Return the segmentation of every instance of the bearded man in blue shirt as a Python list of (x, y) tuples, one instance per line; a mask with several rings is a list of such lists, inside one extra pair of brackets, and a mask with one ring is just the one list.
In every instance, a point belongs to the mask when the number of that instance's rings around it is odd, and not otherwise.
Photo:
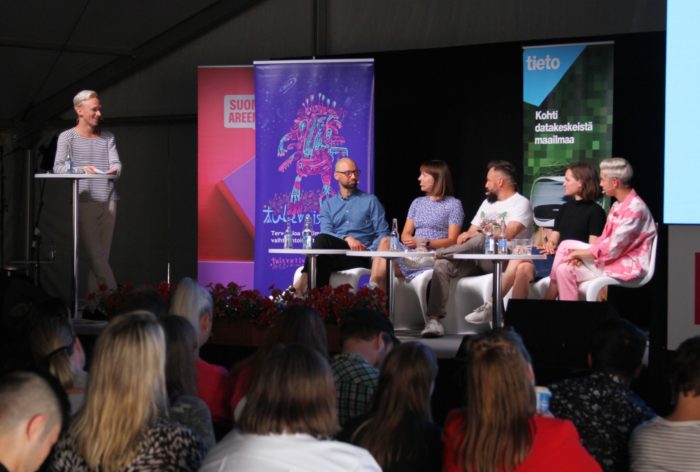
[[(323, 201), (320, 206), (320, 225), (321, 231), (316, 237), (313, 244), (313, 249), (376, 250), (382, 238), (389, 236), (389, 228), (385, 218), (385, 210), (375, 195), (357, 189), (360, 173), (355, 162), (349, 158), (342, 158), (335, 163), (334, 177), (340, 186), (337, 195)], [(358, 267), (371, 267), (371, 260), (367, 258), (349, 257), (344, 255), (322, 255), (317, 257), (317, 271), (316, 280), (318, 288), (328, 284), (332, 272)], [(294, 285), (296, 293), (305, 293), (308, 283), (309, 258), (307, 257), (301, 276)]]

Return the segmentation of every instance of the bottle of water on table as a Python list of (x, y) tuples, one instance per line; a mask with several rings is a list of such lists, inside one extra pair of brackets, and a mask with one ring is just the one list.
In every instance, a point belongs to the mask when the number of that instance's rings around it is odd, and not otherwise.
[(505, 219), (501, 217), (500, 224), (501, 231), (497, 243), (497, 250), (498, 254), (508, 254), (508, 248), (507, 250), (508, 243), (506, 237), (506, 226)]
[(485, 226), (484, 231), (485, 238), (484, 241), (484, 254), (496, 254), (496, 239), (494, 235), (496, 230), (495, 225), (489, 224)]
[(288, 220), (287, 223), (283, 238), (283, 245), (284, 249), (292, 249), (293, 247), (293, 236), (291, 224), (291, 221)]
[(312, 218), (310, 214), (306, 214), (304, 221), (304, 225), (302, 233), (303, 249), (311, 249), (313, 244), (313, 227)]
[(390, 250), (393, 251), (399, 251), (399, 240), (398, 227), (398, 223), (396, 218), (395, 217), (392, 221), (392, 225), (390, 245)]

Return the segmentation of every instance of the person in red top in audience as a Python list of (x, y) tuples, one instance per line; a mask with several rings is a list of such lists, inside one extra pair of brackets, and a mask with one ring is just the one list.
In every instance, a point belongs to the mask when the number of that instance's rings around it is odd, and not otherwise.
[(579, 436), (572, 422), (536, 414), (534, 378), (529, 356), (519, 336), (511, 330), (498, 329), (494, 331), (474, 336), (467, 345), (467, 357), (466, 408), (451, 411), (446, 420), (443, 435), (443, 471), (488, 472), (546, 472), (550, 471), (585, 472), (601, 472), (601, 467), (580, 443)]
[[(190, 277), (185, 277), (179, 282), (171, 303), (170, 312), (188, 319), (197, 333), (198, 347), (201, 348), (208, 340), (211, 335), (213, 319), (213, 301), (210, 293)], [(228, 370), (223, 367), (208, 363), (198, 356), (196, 363), (197, 377), (197, 393), (210, 409), (215, 426), (225, 429), (231, 425), (232, 417), (229, 402), (231, 387), (231, 378)]]

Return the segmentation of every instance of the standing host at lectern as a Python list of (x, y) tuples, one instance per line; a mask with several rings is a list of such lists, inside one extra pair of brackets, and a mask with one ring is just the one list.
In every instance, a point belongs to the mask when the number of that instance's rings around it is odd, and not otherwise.
[[(101, 130), (100, 123), (102, 117), (100, 99), (95, 91), (83, 90), (76, 95), (73, 100), (74, 109), (77, 115), (77, 125), (59, 134), (53, 173), (78, 173), (120, 175), (122, 167), (117, 150), (114, 135), (110, 132)], [(117, 195), (113, 179), (85, 179), (78, 182), (78, 205), (80, 238), (88, 255), (88, 292), (96, 291), (102, 283), (109, 288), (116, 288), (116, 282), (109, 261), (109, 255), (116, 217)]]

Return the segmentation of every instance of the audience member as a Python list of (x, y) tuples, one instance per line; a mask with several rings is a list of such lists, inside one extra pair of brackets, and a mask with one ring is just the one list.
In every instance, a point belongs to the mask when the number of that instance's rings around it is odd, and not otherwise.
[(605, 159), (600, 164), (600, 185), (605, 194), (616, 199), (609, 213), (601, 236), (592, 244), (571, 240), (563, 241), (557, 249), (551, 274), (551, 292), (558, 291), (560, 300), (578, 300), (578, 284), (601, 275), (605, 275), (623, 281), (630, 281), (644, 277), (649, 269), (652, 243), (657, 232), (655, 223), (649, 209), (631, 186), (633, 171), (631, 165), (623, 158), (614, 157)]
[(38, 320), (45, 318), (59, 318), (69, 320), (70, 314), (64, 302), (57, 298), (47, 298), (42, 296), (34, 300), (15, 304), (0, 314), (0, 371), (7, 372), (14, 370), (34, 370), (38, 368), (31, 345), (31, 333)]
[(630, 383), (640, 372), (647, 339), (643, 332), (631, 323), (623, 319), (613, 319), (602, 323), (593, 334), (589, 359), (593, 372), (585, 377), (566, 380), (548, 387), (551, 391), (550, 410), (555, 417), (571, 420), (579, 431), (583, 445), (597, 460), (606, 471), (629, 471), (628, 442), (632, 431), (641, 423), (656, 415), (630, 388)]
[(393, 328), (390, 322), (380, 313), (370, 310), (363, 309), (346, 314), (342, 320), (340, 326), (340, 332), (342, 352), (334, 357), (331, 363), (336, 390), (339, 426), (344, 426), (347, 420), (368, 413), (371, 407), (379, 376), (379, 368), (387, 354), (393, 346)]
[(30, 333), (29, 342), (37, 367), (45, 370), (57, 378), (68, 395), (71, 407), (71, 414), (75, 414), (82, 405), (84, 398), (84, 391), (87, 380), (87, 374), (84, 369), (86, 361), (85, 355), (79, 338), (74, 334), (72, 325), (67, 317), (53, 316), (36, 316)]
[(165, 343), (163, 331), (153, 315), (144, 313), (131, 313), (114, 318), (97, 339), (87, 387), (84, 405), (75, 417), (67, 433), (56, 445), (51, 466), (52, 471), (179, 470), (188, 471), (197, 469), (204, 455), (204, 448), (199, 438), (188, 429), (166, 419), (168, 409), (165, 376)]
[(263, 361), (269, 351), (279, 344), (289, 345), (294, 344), (303, 345), (314, 349), (328, 359), (328, 350), (326, 328), (324, 322), (315, 310), (303, 304), (294, 304), (287, 307), (274, 322), (267, 334), (263, 344), (254, 355), (242, 361), (232, 369), (233, 386), (231, 400), (231, 410), (234, 414), (234, 420), (238, 419), (244, 403), (243, 399), (247, 393), (254, 373), (260, 368)]
[(117, 308), (117, 314), (139, 311), (147, 311), (158, 317), (166, 315), (166, 306), (158, 291), (154, 287), (143, 286), (130, 291), (126, 293), (122, 302)]
[[(453, 183), (450, 169), (443, 160), (430, 160), (421, 164), (418, 180), (424, 196), (416, 198), (410, 205), (405, 225), (401, 234), (401, 241), (404, 247), (413, 250), (432, 250), (450, 246), (456, 243), (457, 237), (461, 230), (464, 218), (464, 212), (460, 200), (454, 197)], [(423, 259), (398, 259), (396, 276), (411, 280), (424, 271), (433, 267), (433, 257), (427, 257)], [(386, 260), (382, 258), (373, 259), (370, 287), (377, 286), (386, 291)], [(391, 238), (386, 237), (381, 240), (378, 250), (390, 250)]]
[(379, 471), (378, 465), (367, 451), (358, 447), (329, 439), (337, 432), (337, 422), (333, 381), (327, 360), (317, 351), (308, 347), (292, 345), (288, 346), (279, 346), (269, 352), (252, 382), (239, 424), (240, 430), (234, 430), (211, 450), (200, 471), (205, 472), (222, 472), (226, 471), (247, 472), (284, 472), (295, 470), (310, 472)]
[(630, 458), (631, 470), (635, 472), (667, 471), (672, 472), (683, 472), (698, 471), (700, 464), (700, 395), (700, 336), (695, 336), (684, 341), (677, 349), (670, 373), (671, 385), (675, 395), (675, 407), (668, 417), (657, 417), (641, 425), (633, 432), (630, 444)]
[(600, 467), (580, 443), (578, 433), (570, 421), (537, 415), (533, 373), (529, 356), (519, 336), (511, 331), (498, 329), (472, 338), (467, 345), (467, 373), (466, 406), (463, 410), (453, 410), (448, 416), (444, 427), (443, 471), (485, 472), (564, 471), (601, 471)]
[(0, 377), (0, 472), (35, 472), (48, 456), (54, 444), (58, 439), (65, 416), (62, 407), (59, 389), (45, 378), (35, 373), (20, 371), (5, 374)]
[[(196, 332), (198, 343), (198, 351), (206, 343), (211, 335), (213, 324), (213, 302), (210, 292), (189, 277), (185, 277), (178, 284), (175, 292), (171, 301), (170, 312), (176, 315), (182, 316), (189, 320)], [(211, 412), (214, 423), (226, 428), (230, 427), (231, 419), (230, 403), (231, 379), (228, 371), (223, 367), (205, 362), (198, 354), (197, 361), (197, 394), (208, 406)]]
[(368, 449), (384, 472), (417, 471), (440, 471), (442, 449), (440, 428), (432, 422), (430, 402), (438, 369), (437, 358), (430, 348), (420, 343), (412, 342), (402, 344), (391, 351), (382, 365), (376, 394), (372, 409), (368, 415), (350, 420), (338, 438)]
[(189, 428), (199, 436), (208, 451), (215, 443), (215, 439), (211, 414), (205, 402), (196, 396), (196, 363), (197, 341), (195, 332), (188, 320), (176, 315), (167, 315), (158, 319), (164, 331), (166, 343), (166, 365), (165, 372), (167, 392), (169, 401), (169, 415), (171, 419)]
[[(493, 267), (491, 261), (457, 260), (445, 257), (458, 253), (484, 253), (484, 231), (491, 230), (494, 222), (500, 225), (505, 222), (504, 235), (509, 240), (515, 238), (525, 238), (530, 236), (530, 227), (533, 221), (532, 209), (529, 200), (517, 192), (516, 170), (512, 163), (504, 161), (492, 161), (487, 166), (488, 170), (485, 186), (487, 197), (482, 203), (472, 220), (470, 228), (458, 236), (456, 245), (438, 249), (435, 255), (436, 259), (429, 293), (427, 310), (428, 321), (422, 333), (422, 337), (438, 337), (444, 335), (444, 329), (440, 320), (445, 316), (451, 279), (491, 272)], [(466, 321), (473, 322), (482, 322), (490, 318), (490, 305), (487, 304)], [(511, 283), (506, 279), (503, 284)]]

